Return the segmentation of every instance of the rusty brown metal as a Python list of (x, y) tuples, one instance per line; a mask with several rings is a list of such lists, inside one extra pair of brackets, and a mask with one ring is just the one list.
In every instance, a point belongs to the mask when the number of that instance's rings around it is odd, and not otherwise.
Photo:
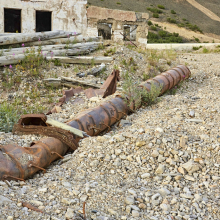
[[(5, 146), (0, 146), (0, 180), (24, 180), (31, 176), (39, 170), (43, 170), (53, 161), (65, 155), (67, 151), (77, 149), (77, 144), (80, 138), (75, 136), (67, 136), (70, 135), (62, 131), (54, 130), (46, 125), (46, 116), (42, 114), (38, 114), (36, 115), (28, 115), (22, 116), (18, 123), (15, 127), (14, 132), (35, 133), (43, 133), (51, 137), (41, 139), (40, 141), (32, 143), (30, 147), (22, 147), (12, 144)], [(109, 101), (103, 103), (99, 106), (93, 109), (89, 109), (82, 113), (76, 118), (67, 122), (68, 125), (86, 132), (89, 136), (94, 136), (110, 128), (114, 124), (127, 115), (130, 111), (130, 109), (122, 98), (117, 96)], [(190, 70), (185, 66), (181, 65), (144, 82), (140, 86), (148, 91), (151, 91), (151, 85), (153, 84), (161, 88), (162, 86), (161, 94), (169, 89), (173, 88), (178, 83), (190, 77)], [(48, 129), (47, 134), (44, 129)]]
[(26, 114), (28, 115), (21, 116), (17, 124), (14, 125), (13, 132), (15, 134), (21, 135), (26, 134), (39, 134), (47, 136), (56, 138), (58, 139), (67, 145), (73, 150), (77, 149), (78, 148), (78, 144), (75, 140), (75, 135), (68, 131), (60, 128), (56, 127), (49, 126), (46, 122), (47, 118), (47, 116), (43, 114)]
[(58, 103), (54, 106), (55, 107), (46, 114), (48, 115), (53, 113), (57, 113), (57, 109), (56, 106), (62, 106), (65, 102), (69, 101), (70, 98), (76, 94), (78, 94), (82, 92), (84, 92), (87, 97), (89, 99), (95, 96), (101, 96), (104, 98), (115, 93), (116, 91), (117, 80), (118, 81), (120, 80), (119, 71), (120, 70), (113, 70), (113, 71), (108, 77), (104, 83), (100, 88), (101, 89), (95, 89), (91, 88), (84, 90), (80, 87), (74, 88), (76, 89), (71, 88), (70, 90), (64, 90), (63, 93), (63, 97), (60, 98)]
[(0, 180), (24, 180), (31, 176), (38, 171), (43, 168), (49, 166), (51, 162), (59, 158), (57, 154), (51, 152), (56, 152), (61, 155), (65, 155), (69, 148), (66, 144), (55, 138), (47, 137), (49, 138), (44, 138), (37, 142), (32, 143), (32, 146), (28, 148), (21, 147), (17, 145), (13, 144), (8, 145), (4, 146), (0, 146)]
[(185, 66), (184, 65), (180, 65), (176, 67), (163, 73), (159, 75), (158, 75), (152, 79), (150, 79), (142, 83), (141, 82), (141, 86), (149, 91), (151, 90), (151, 86), (152, 82), (156, 87), (160, 88), (158, 87), (162, 86), (161, 93), (162, 94), (169, 89), (171, 89), (177, 85), (177, 84), (186, 79), (190, 77), (191, 73), (189, 69)]
[(27, 202), (22, 202), (22, 206), (25, 207), (26, 207), (31, 210), (38, 212), (39, 212), (43, 213), (48, 214), (34, 206)]

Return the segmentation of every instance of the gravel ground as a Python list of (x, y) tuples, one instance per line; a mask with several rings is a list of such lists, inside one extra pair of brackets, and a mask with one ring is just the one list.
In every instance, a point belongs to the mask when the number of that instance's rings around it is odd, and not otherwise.
[[(148, 107), (142, 108), (135, 113), (127, 117), (131, 124), (126, 126), (113, 127), (112, 131), (102, 136), (86, 138), (79, 143), (80, 147), (72, 154), (66, 155), (64, 159), (54, 162), (43, 176), (41, 172), (25, 182), (10, 182), (10, 186), (0, 180), (0, 219), (83, 219), (83, 203), (86, 202), (86, 219), (108, 220), (113, 219), (120, 219), (181, 220), (196, 219), (200, 220), (215, 219), (220, 220), (220, 131), (220, 108), (219, 104), (220, 90), (220, 54), (182, 54), (179, 58), (179, 62), (187, 65), (192, 73), (191, 78), (182, 84), (181, 88), (177, 90), (175, 95), (166, 94), (160, 98), (157, 104)], [(54, 117), (63, 121), (70, 117), (75, 117), (79, 110), (99, 104), (104, 100), (98, 98), (94, 101), (87, 101), (82, 95), (78, 95), (86, 101), (81, 107), (71, 108), (70, 103), (65, 104), (62, 111), (71, 112), (67, 114), (55, 114)], [(40, 136), (18, 136), (0, 133), (0, 144), (16, 142), (20, 145), (29, 143)], [(44, 213), (35, 212), (21, 205), (25, 201), (44, 211)]]

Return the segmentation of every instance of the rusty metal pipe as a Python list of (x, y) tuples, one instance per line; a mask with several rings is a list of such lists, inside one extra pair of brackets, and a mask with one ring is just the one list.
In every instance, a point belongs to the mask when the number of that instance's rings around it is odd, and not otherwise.
[(63, 143), (59, 140), (55, 138), (47, 137), (49, 138), (44, 138), (37, 142), (33, 142), (31, 147), (22, 147), (15, 144), (12, 144), (4, 146), (0, 146), (0, 180), (24, 180), (31, 176), (35, 173), (40, 170), (44, 170), (45, 167), (49, 166), (51, 162), (59, 158), (59, 155), (65, 155), (69, 148), (70, 147)]
[[(44, 138), (37, 142), (33, 143), (30, 148), (22, 147), (13, 144), (4, 146), (0, 146), (0, 180), (24, 180), (31, 176), (38, 171), (41, 170), (45, 171), (44, 168), (50, 165), (51, 162), (66, 154), (67, 150), (74, 150), (73, 146), (67, 141), (63, 137), (59, 139), (52, 137)], [(76, 119), (67, 122), (67, 124), (78, 129), (82, 130), (91, 136), (94, 136), (105, 130), (110, 128), (114, 124), (129, 113), (129, 108), (121, 97), (115, 97), (99, 106), (81, 113)], [(161, 88), (162, 84), (161, 94), (174, 87), (180, 82), (190, 77), (191, 74), (189, 69), (183, 65), (178, 66), (142, 83), (140, 86), (148, 91), (151, 91), (151, 85), (153, 84)], [(41, 126), (45, 126), (45, 119), (43, 119), (42, 115), (36, 115), (39, 117), (22, 117), (20, 129), (25, 128), (30, 130), (37, 126), (40, 130)], [(72, 140), (74, 147), (80, 139), (74, 136)], [(43, 131), (50, 130), (49, 133), (53, 135), (54, 131), (46, 127), (48, 129), (42, 129)], [(65, 136), (65, 132), (60, 135), (61, 136)], [(61, 131), (56, 131), (58, 135)], [(71, 137), (69, 133), (67, 137)]]

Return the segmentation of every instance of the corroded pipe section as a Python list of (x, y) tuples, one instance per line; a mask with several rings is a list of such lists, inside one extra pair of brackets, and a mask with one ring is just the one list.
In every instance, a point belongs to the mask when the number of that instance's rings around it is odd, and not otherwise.
[(31, 176), (38, 171), (41, 170), (45, 171), (44, 167), (49, 166), (51, 162), (57, 159), (63, 157), (60, 155), (65, 155), (69, 148), (68, 145), (64, 144), (59, 140), (55, 138), (47, 137), (49, 138), (44, 138), (37, 142), (32, 143), (32, 147), (22, 147), (15, 144), (12, 144), (4, 146), (0, 146), (0, 180), (24, 180)]
[[(24, 180), (31, 176), (38, 171), (41, 170), (45, 171), (44, 168), (50, 165), (51, 162), (65, 155), (68, 150), (74, 149), (70, 143), (66, 142), (64, 143), (61, 137), (54, 138), (54, 136), (52, 137), (44, 138), (37, 142), (33, 143), (31, 147), (28, 148), (15, 145), (0, 146), (0, 180)], [(121, 97), (116, 97), (95, 108), (86, 111), (82, 113), (75, 119), (67, 122), (67, 124), (75, 128), (82, 130), (92, 137), (109, 128), (129, 113), (129, 108)], [(174, 87), (182, 81), (190, 77), (191, 74), (189, 69), (186, 66), (180, 65), (178, 66), (142, 83), (140, 86), (150, 92), (152, 84), (161, 89), (161, 94)], [(31, 132), (34, 128), (43, 131), (47, 130), (48, 134), (54, 133), (54, 128), (51, 129), (47, 127), (44, 129), (46, 125), (45, 120), (42, 115), (35, 115), (35, 117), (32, 116), (22, 117), (22, 120), (19, 120), (22, 126), (21, 130), (24, 131)], [(79, 139), (79, 138), (75, 136), (72, 141), (75, 147)], [(62, 136), (70, 137), (65, 132), (61, 132)], [(15, 128), (19, 129), (19, 125)], [(56, 132), (61, 133), (57, 129)]]
[(82, 130), (91, 136), (95, 136), (99, 134), (101, 132), (107, 129), (110, 129), (111, 126), (117, 122), (122, 118), (128, 114), (129, 110), (126, 104), (121, 97), (116, 97), (110, 101), (106, 102), (99, 106), (89, 111), (83, 112), (75, 119), (68, 122), (67, 123), (69, 126)]

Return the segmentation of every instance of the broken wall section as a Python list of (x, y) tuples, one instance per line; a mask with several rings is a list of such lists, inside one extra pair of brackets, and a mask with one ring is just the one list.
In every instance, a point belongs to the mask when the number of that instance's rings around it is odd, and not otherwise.
[(143, 44), (147, 44), (147, 33), (148, 35), (147, 21), (150, 15), (146, 13), (137, 13), (130, 11), (115, 10), (93, 6), (90, 6), (87, 10), (87, 15), (88, 23), (87, 34), (91, 36), (95, 36), (102, 35), (105, 40), (109, 38), (109, 35), (111, 35), (111, 40), (118, 41), (122, 41), (127, 39), (121, 34), (127, 35), (127, 38), (133, 41), (135, 41)]
[[(42, 0), (38, 1), (32, 0), (1, 0), (0, 9), (0, 33), (10, 32), (33, 33), (40, 30), (44, 19), (47, 23), (46, 29), (57, 30), (61, 30), (74, 32), (75, 31), (86, 35), (87, 31), (87, 23), (86, 8), (87, 0)], [(18, 11), (19, 9), (21, 14), (19, 24), (13, 27), (13, 18), (12, 17), (19, 13)], [(6, 16), (11, 12), (8, 10), (12, 10), (12, 16), (11, 16), (12, 20), (10, 20), (10, 16)], [(4, 27), (10, 25), (12, 26), (11, 28)], [(13, 9), (16, 13), (13, 14)], [(18, 29), (20, 25), (20, 30)], [(16, 16), (19, 18), (19, 15)], [(38, 20), (36, 19), (38, 16)]]

